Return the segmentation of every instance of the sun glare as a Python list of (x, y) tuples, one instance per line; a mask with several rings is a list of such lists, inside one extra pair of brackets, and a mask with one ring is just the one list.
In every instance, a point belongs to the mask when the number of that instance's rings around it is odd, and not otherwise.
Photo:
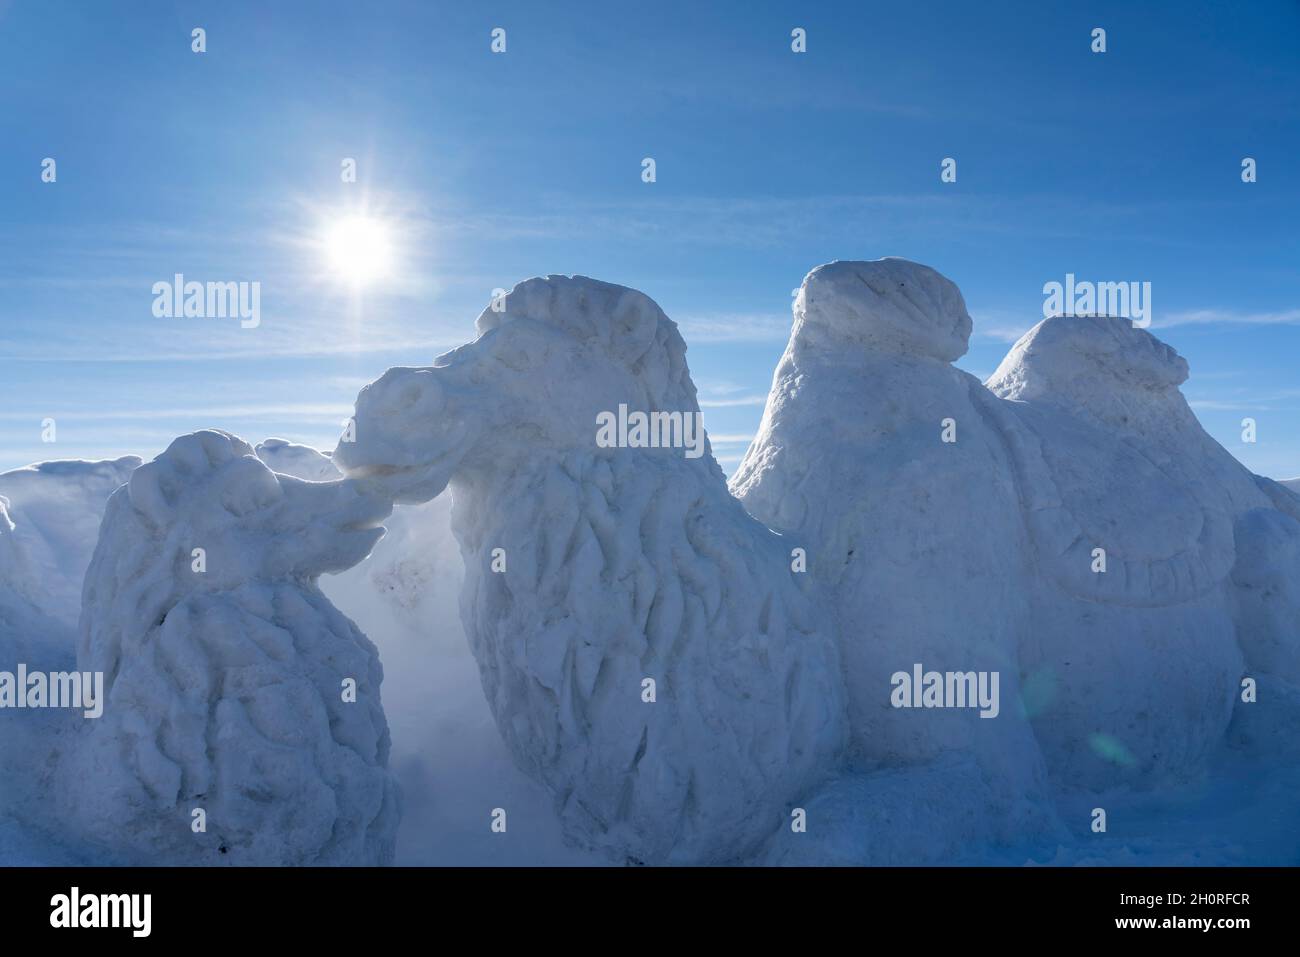
[(390, 272), (392, 253), (389, 231), (384, 223), (364, 216), (350, 215), (336, 222), (328, 230), (325, 237), (325, 249), (330, 269), (339, 276), (356, 285), (363, 285), (385, 276)]

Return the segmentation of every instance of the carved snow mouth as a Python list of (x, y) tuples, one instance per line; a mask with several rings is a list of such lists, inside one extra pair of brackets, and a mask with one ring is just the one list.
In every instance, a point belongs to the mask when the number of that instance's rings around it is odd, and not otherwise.
[(462, 417), (440, 416), (435, 421), (417, 416), (409, 420), (383, 422), (370, 437), (370, 443), (363, 441), (360, 446), (340, 444), (334, 454), (334, 462), (364, 494), (385, 499), (390, 503), (419, 504), (433, 500), (446, 488), (454, 472), (471, 448), (471, 424)]
[(381, 495), (393, 502), (404, 504), (421, 504), (435, 498), (444, 491), (461, 456), (449, 450), (425, 462), (409, 465), (369, 464), (350, 466), (346, 469), (348, 476), (373, 494)]

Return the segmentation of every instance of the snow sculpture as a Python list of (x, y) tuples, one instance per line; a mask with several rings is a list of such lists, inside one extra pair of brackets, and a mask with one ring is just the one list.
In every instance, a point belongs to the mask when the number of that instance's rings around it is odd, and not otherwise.
[(466, 563), (461, 613), (496, 722), (518, 764), (549, 787), (570, 838), (620, 859), (648, 863), (740, 860), (789, 817), (791, 803), (820, 779), (842, 747), (844, 727), (841, 682), (831, 617), (791, 564), (790, 545), (753, 520), (731, 496), (711, 453), (691, 459), (682, 448), (602, 448), (596, 441), (599, 417), (620, 409), (699, 415), (678, 329), (649, 298), (631, 289), (579, 277), (551, 277), (526, 280), (477, 320), (479, 338), (422, 368), (393, 368), (361, 392), (357, 400), (355, 441), (341, 441), (332, 458), (348, 475), (386, 489), (398, 502), (424, 502), (452, 486), (453, 526)]
[[(757, 436), (732, 485), (754, 515), (795, 538), (822, 544), (818, 568), (836, 585), (855, 746), (872, 769), (961, 747), (986, 768), (1008, 760), (1018, 782), (1038, 783), (1037, 762), (1015, 722), (994, 735), (972, 725), (966, 742), (945, 731), (946, 712), (917, 716), (887, 709), (880, 658), (915, 652), (920, 661), (1000, 659), (1021, 684), (1014, 699), (1027, 716), (1052, 776), (1064, 787), (1101, 790), (1118, 785), (1154, 786), (1195, 775), (1224, 738), (1246, 667), (1291, 679), (1300, 642), (1296, 581), (1299, 500), (1279, 484), (1253, 476), (1203, 431), (1179, 391), (1188, 366), (1171, 348), (1123, 319), (1061, 317), (1045, 320), (1018, 342), (986, 387), (946, 364), (962, 352), (970, 325), (956, 287), (925, 266), (889, 259), (866, 263), (835, 263), (812, 270), (795, 304), (795, 325)], [(869, 784), (854, 778), (836, 786), (861, 805)]]
[[(1244, 671), (1295, 680), (1300, 645), (1300, 596), (1285, 583), (1296, 579), (1300, 529), (1295, 497), (1276, 483), (1253, 475), (1204, 432), (1178, 388), (1188, 375), (1187, 362), (1151, 334), (1122, 319), (1057, 317), (1040, 323), (1016, 344), (988, 384), (1016, 421), (1007, 431), (1020, 437), (1017, 461), (1038, 558), (1069, 600), (1041, 585), (1038, 636), (1031, 658), (1045, 671), (1069, 677), (1039, 723), (1040, 740), (1068, 778), (1095, 786), (1134, 777), (1145, 783), (1199, 772), (1233, 716)], [(1078, 573), (1082, 553), (1091, 547), (1105, 547), (1108, 567), (1104, 574)], [(1277, 707), (1277, 696), (1258, 710)]]
[[(389, 501), (366, 496), (350, 481), (312, 483), (274, 473), (239, 438), (223, 432), (204, 431), (180, 437), (111, 497), (84, 587), (78, 669), (103, 672), (107, 699), (103, 717), (91, 723), (65, 767), (67, 812), (94, 839), (148, 859), (177, 863), (288, 864), (376, 864), (391, 860), (398, 816), (396, 788), (386, 768), (390, 737), (378, 694), (382, 673), (374, 647), (316, 588), (317, 575), (350, 567), (365, 558), (380, 536)], [(202, 809), (206, 830), (195, 831), (195, 809)]]
[[(810, 271), (795, 300), (792, 337), (776, 370), (760, 429), (732, 481), (732, 489), (753, 515), (807, 548), (812, 571), (834, 591), (853, 737), (848, 772), (809, 806), (810, 819), (844, 822), (815, 841), (791, 834), (779, 836), (771, 859), (781, 862), (910, 863), (949, 859), (969, 841), (1014, 840), (1054, 828), (1045, 793), (1046, 772), (1031, 728), (1020, 708), (1020, 647), (1031, 627), (1026, 596), (1032, 576), (1010, 459), (999, 431), (984, 415), (988, 394), (976, 379), (949, 364), (965, 352), (972, 324), (957, 286), (927, 267), (896, 258), (872, 262), (835, 262)], [(912, 674), (917, 664), (925, 671), (998, 674), (1001, 707), (997, 717), (983, 720), (973, 708), (898, 708), (892, 696), (894, 674)]]

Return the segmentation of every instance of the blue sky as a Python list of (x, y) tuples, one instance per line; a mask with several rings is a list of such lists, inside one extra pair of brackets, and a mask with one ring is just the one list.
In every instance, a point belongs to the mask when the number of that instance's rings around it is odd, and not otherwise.
[[(753, 432), (789, 327), (790, 293), (810, 267), (830, 260), (898, 255), (931, 264), (960, 285), (976, 324), (966, 369), (985, 378), (1017, 337), (1042, 317), (1043, 283), (1064, 278), (1151, 281), (1155, 331), (1191, 362), (1186, 393), (1207, 429), (1252, 470), (1277, 477), (1300, 475), (1300, 2), (1212, 3), (524, 3), (0, 2), (0, 470), (52, 458), (156, 455), (175, 434), (215, 425), (255, 441), (274, 435), (331, 448), (358, 388), (393, 364), (422, 364), (468, 337), (492, 290), (541, 273), (581, 273), (645, 290), (682, 326), (717, 457), (731, 470)], [(325, 270), (317, 239), (330, 223), (360, 206), (391, 224), (398, 261), (390, 278), (358, 291)], [(190, 279), (261, 282), (261, 326), (242, 330), (234, 320), (154, 318), (151, 286), (180, 272)], [(1258, 443), (1241, 443), (1242, 417), (1258, 420)], [(342, 158), (358, 159), (358, 182), (340, 182)], [(940, 183), (942, 158), (958, 160), (957, 183)], [(792, 28), (807, 29), (808, 53), (790, 52)], [(1107, 53), (1090, 52), (1090, 30), (1107, 29)], [(1239, 164), (1255, 157), (1259, 182), (1242, 184)], [(490, 53), (492, 28), (507, 30), (507, 53)], [(207, 30), (207, 53), (191, 52), (191, 29)], [(57, 159), (57, 182), (41, 182), (42, 158)], [(641, 182), (641, 159), (656, 159), (657, 182)], [(57, 420), (57, 442), (41, 443), (43, 418)]]

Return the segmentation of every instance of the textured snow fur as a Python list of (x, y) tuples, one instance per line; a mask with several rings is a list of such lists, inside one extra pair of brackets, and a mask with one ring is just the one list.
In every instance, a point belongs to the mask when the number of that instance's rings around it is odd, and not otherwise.
[[(391, 861), (398, 818), (397, 790), (386, 769), (390, 739), (379, 696), (382, 672), (374, 646), (317, 590), (317, 575), (350, 567), (365, 558), (383, 531), (377, 526), (392, 506), (364, 495), (349, 481), (313, 483), (274, 473), (239, 438), (215, 430), (178, 437), (160, 457), (138, 469), (110, 499), (84, 588), (77, 667), (105, 674), (106, 704), (103, 718), (90, 722), (65, 764), (67, 816), (82, 825), (88, 839), (142, 859), (179, 863), (282, 864), (373, 864)], [(206, 572), (192, 571), (192, 549), (206, 550)], [(206, 833), (192, 832), (194, 808), (206, 811)], [(343, 701), (343, 681), (356, 681), (356, 703)]]
[[(527, 280), (478, 318), (479, 339), (437, 359), (431, 368), (394, 368), (361, 392), (356, 407), (356, 442), (341, 442), (332, 458), (349, 475), (380, 484), (399, 502), (427, 501), (451, 484), (454, 529), (466, 563), (462, 616), (498, 726), (517, 762), (549, 787), (569, 838), (620, 859), (646, 863), (740, 860), (788, 818), (790, 805), (826, 772), (844, 741), (843, 693), (831, 618), (791, 567), (790, 546), (751, 518), (731, 496), (712, 454), (688, 460), (680, 449), (608, 449), (595, 446), (597, 414), (619, 408), (698, 412), (679, 332), (653, 301), (631, 289), (578, 277)], [(505, 548), (506, 572), (491, 570), (495, 548)], [(642, 700), (647, 677), (657, 683), (654, 703)]]

